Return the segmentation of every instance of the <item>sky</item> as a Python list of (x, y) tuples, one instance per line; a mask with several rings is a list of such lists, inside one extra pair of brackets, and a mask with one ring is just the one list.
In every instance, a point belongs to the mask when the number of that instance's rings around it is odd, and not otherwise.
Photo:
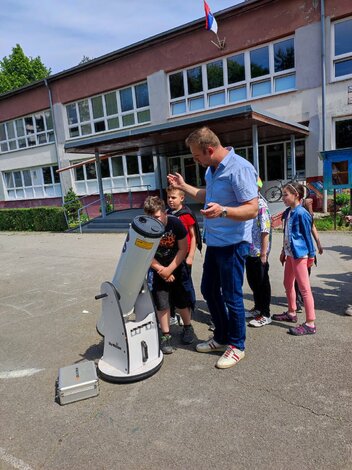
[[(93, 59), (171, 29), (204, 17), (203, 0), (62, 0), (0, 0), (0, 59), (9, 55), (16, 44), (20, 44), (26, 55), (33, 58), (39, 56), (44, 64), (53, 74), (78, 65), (84, 56)], [(242, 2), (240, 0), (207, 0), (215, 19), (217, 12)], [(218, 33), (221, 37), (221, 23), (218, 22), (219, 29)]]

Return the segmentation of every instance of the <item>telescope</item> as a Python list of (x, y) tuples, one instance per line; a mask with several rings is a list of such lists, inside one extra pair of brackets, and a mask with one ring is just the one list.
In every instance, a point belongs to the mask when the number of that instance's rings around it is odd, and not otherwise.
[(102, 283), (99, 295), (95, 296), (97, 300), (102, 298), (102, 314), (97, 324), (97, 330), (104, 338), (104, 350), (102, 358), (98, 361), (98, 370), (101, 377), (107, 381), (121, 383), (142, 380), (154, 374), (162, 365), (163, 355), (160, 350), (158, 326), (153, 304), (147, 282), (146, 276), (164, 231), (164, 225), (158, 220), (145, 214), (134, 218), (124, 243), (122, 250), (112, 281), (106, 281)]

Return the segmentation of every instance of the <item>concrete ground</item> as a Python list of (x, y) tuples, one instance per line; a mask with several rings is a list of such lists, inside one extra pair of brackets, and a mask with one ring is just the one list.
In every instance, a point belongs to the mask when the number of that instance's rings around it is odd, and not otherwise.
[[(0, 450), (0, 469), (44, 470), (69, 469), (202, 469), (219, 468), (242, 469), (352, 469), (352, 318), (343, 315), (346, 304), (352, 302), (351, 277), (352, 233), (320, 233), (325, 250), (312, 274), (311, 280), (317, 308), (317, 335), (309, 337), (294, 337), (287, 334), (288, 324), (273, 324), (259, 329), (247, 328), (247, 357), (231, 370), (217, 370), (214, 366), (218, 355), (196, 353), (193, 346), (183, 346), (179, 340), (180, 327), (172, 327), (178, 350), (165, 359), (160, 371), (143, 382), (121, 385), (100, 381), (100, 393), (98, 397), (62, 406), (55, 402), (55, 384), (59, 368), (86, 360), (98, 361), (103, 351), (103, 343), (95, 328), (102, 304), (93, 298), (99, 291), (101, 282), (112, 278), (125, 236), (121, 234), (96, 234), (4, 233), (0, 234), (0, 419), (1, 427)], [(274, 233), (271, 259), (272, 313), (283, 312), (285, 300), (282, 282), (283, 271), (278, 259), (282, 234)], [(193, 273), (199, 301), (193, 324), (199, 340), (207, 339), (209, 314), (199, 292), (202, 259), (198, 253)], [(249, 288), (245, 284), (245, 304), (250, 308), (252, 304)]]

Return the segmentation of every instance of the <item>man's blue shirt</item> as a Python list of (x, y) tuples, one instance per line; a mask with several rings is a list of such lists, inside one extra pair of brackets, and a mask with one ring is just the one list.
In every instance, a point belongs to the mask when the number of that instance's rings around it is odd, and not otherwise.
[[(205, 205), (211, 202), (215, 202), (225, 207), (237, 207), (246, 202), (258, 197), (257, 174), (253, 165), (243, 158), (235, 153), (233, 148), (229, 148), (229, 152), (216, 169), (213, 167), (208, 167), (205, 175), (206, 187), (206, 196)], [(253, 220), (243, 221), (235, 221), (229, 218), (219, 218), (204, 219), (205, 242), (209, 246), (226, 246), (239, 243), (243, 241), (252, 242), (252, 228)]]

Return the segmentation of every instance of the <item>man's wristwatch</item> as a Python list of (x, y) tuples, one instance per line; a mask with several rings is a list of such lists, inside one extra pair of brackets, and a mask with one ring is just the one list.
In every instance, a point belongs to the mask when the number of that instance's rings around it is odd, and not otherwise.
[(228, 213), (227, 215), (227, 208), (223, 207), (222, 206), (222, 211), (220, 215), (220, 217), (227, 217)]

